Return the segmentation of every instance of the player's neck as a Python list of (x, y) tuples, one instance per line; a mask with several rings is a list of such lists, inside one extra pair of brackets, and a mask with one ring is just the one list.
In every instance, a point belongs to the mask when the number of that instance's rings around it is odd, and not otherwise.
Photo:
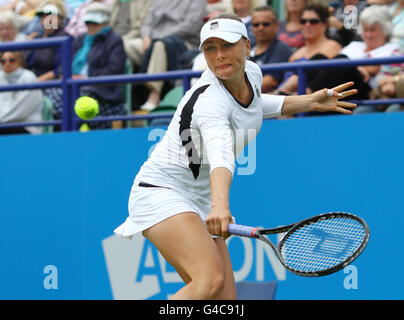
[(225, 80), (221, 80), (225, 87), (236, 100), (242, 103), (247, 104), (251, 101), (252, 94), (253, 94), (249, 84), (247, 82), (245, 72), (239, 75), (241, 76), (235, 77), (232, 79)]

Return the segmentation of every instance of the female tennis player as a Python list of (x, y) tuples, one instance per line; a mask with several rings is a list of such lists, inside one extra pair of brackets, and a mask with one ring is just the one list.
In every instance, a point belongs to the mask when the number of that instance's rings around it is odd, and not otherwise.
[[(262, 72), (257, 65), (247, 60), (250, 50), (250, 44), (245, 26), (239, 18), (232, 14), (221, 14), (210, 19), (202, 28), (200, 44), (209, 67), (194, 86), (187, 92), (181, 101), (164, 137), (158, 144), (135, 178), (129, 199), (129, 216), (124, 223), (115, 229), (115, 233), (123, 237), (129, 237), (140, 232), (155, 245), (162, 255), (177, 271), (186, 284), (171, 299), (236, 299), (235, 283), (230, 259), (225, 239), (228, 235), (227, 226), (233, 220), (229, 207), (229, 191), (235, 167), (236, 150), (242, 150), (251, 137), (247, 130), (255, 129), (256, 134), (260, 130), (263, 118), (313, 111), (337, 111), (348, 115), (356, 105), (337, 100), (356, 93), (356, 89), (346, 90), (354, 83), (346, 83), (331, 89), (324, 89), (309, 95), (285, 97), (261, 94)], [(238, 130), (244, 130), (245, 134), (241, 142), (239, 134), (234, 134)]]

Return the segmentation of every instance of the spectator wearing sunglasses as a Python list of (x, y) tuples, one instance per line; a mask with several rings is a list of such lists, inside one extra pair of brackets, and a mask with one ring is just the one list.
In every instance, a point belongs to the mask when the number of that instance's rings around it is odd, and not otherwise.
[[(42, 102), (42, 90), (21, 90), (17, 91), (8, 91), (0, 92), (0, 123), (33, 122), (41, 122)], [(18, 51), (6, 51), (1, 54), (0, 60), (2, 68), (0, 72), (0, 86), (20, 84), (25, 84), (37, 82), (37, 79), (34, 73), (24, 68), (24, 57), (22, 53)], [(18, 127), (16, 128), (0, 128), (0, 134), (34, 133), (41, 133), (41, 127)]]
[[(329, 13), (327, 7), (319, 4), (314, 4), (306, 7), (303, 12), (300, 21), (303, 27), (302, 32), (304, 38), (305, 44), (290, 57), (289, 61), (293, 62), (309, 60), (330, 59), (338, 55), (342, 48), (338, 42), (327, 37), (328, 21)], [(295, 74), (287, 73), (287, 79), (279, 88), (280, 92), (287, 94), (291, 94), (297, 92), (298, 82), (298, 76)], [(307, 83), (316, 75), (314, 74), (319, 70), (310, 69), (306, 71)]]
[[(261, 66), (265, 64), (281, 62), (287, 62), (292, 54), (292, 50), (288, 45), (277, 39), (276, 35), (279, 28), (279, 23), (276, 12), (272, 7), (266, 6), (262, 6), (254, 9), (252, 16), (252, 29), (256, 42), (256, 46), (252, 48), (249, 59)], [(284, 71), (271, 71), (263, 75), (262, 92), (270, 92), (277, 88), (284, 76)]]

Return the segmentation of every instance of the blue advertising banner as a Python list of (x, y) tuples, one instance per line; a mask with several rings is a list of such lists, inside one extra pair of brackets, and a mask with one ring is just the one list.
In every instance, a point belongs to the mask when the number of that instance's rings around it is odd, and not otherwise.
[[(140, 235), (131, 240), (117, 238), (112, 232), (127, 217), (127, 202), (133, 179), (150, 151), (164, 134), (164, 128), (136, 128), (125, 130), (96, 131), (84, 133), (58, 133), (36, 136), (14, 136), (0, 137), (1, 154), (0, 161), (0, 249), (2, 262), (0, 266), (0, 299), (166, 299), (183, 285), (178, 275), (151, 244)], [(259, 241), (231, 236), (228, 240), (236, 281), (277, 282), (275, 299), (403, 299), (404, 237), (399, 228), (404, 225), (404, 172), (403, 168), (404, 158), (404, 113), (352, 116), (328, 116), (299, 119), (265, 121), (257, 139), (251, 142), (238, 159), (230, 196), (231, 211), (239, 224), (273, 227), (292, 223), (324, 212), (335, 211), (351, 212), (366, 220), (371, 231), (369, 244), (361, 256), (351, 265), (332, 275), (319, 278), (307, 278), (295, 276), (282, 267), (271, 250)], [(278, 235), (270, 238), (276, 243)]]

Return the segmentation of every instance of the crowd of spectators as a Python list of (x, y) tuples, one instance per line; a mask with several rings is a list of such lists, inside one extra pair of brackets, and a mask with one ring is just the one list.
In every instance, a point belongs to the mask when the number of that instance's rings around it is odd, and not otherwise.
[[(71, 37), (73, 41), (72, 64), (72, 77), (76, 78), (141, 72), (150, 74), (181, 69), (203, 70), (207, 68), (203, 55), (198, 49), (200, 29), (205, 21), (218, 12), (232, 12), (237, 14), (246, 25), (251, 43), (251, 60), (260, 65), (323, 59), (362, 59), (378, 57), (387, 57), (404, 54), (404, 0), (283, 0), (284, 8), (274, 9), (277, 4), (275, 0), (42, 0), (0, 0), (0, 42), (24, 41), (61, 36)], [(306, 70), (307, 92), (311, 92), (323, 87), (331, 87), (338, 82), (354, 80), (359, 91), (357, 99), (379, 99), (404, 97), (404, 63), (388, 65)], [(140, 110), (147, 113), (155, 110), (166, 93), (179, 82), (167, 81), (150, 81), (141, 86), (133, 85), (131, 95), (125, 94), (125, 86), (121, 84), (91, 85), (81, 87), (80, 94), (90, 96), (98, 100), (100, 107), (100, 115), (119, 115)], [(62, 53), (60, 48), (39, 48), (20, 52), (1, 52), (0, 85), (52, 80), (62, 78)], [(52, 102), (52, 115), (56, 120), (62, 117), (62, 88), (49, 88), (42, 90), (29, 90), (5, 92), (0, 94), (0, 123), (40, 120), (42, 107), (41, 100), (46, 98)], [(298, 92), (298, 75), (292, 72), (270, 71), (264, 73), (262, 92), (292, 95)], [(354, 112), (361, 113), (404, 110), (400, 104), (392, 105), (362, 105)], [(19, 130), (0, 130), (6, 133), (40, 133), (37, 127), (27, 128)], [(92, 128), (110, 128), (110, 123), (91, 123)], [(129, 95), (131, 110), (126, 109)]]

